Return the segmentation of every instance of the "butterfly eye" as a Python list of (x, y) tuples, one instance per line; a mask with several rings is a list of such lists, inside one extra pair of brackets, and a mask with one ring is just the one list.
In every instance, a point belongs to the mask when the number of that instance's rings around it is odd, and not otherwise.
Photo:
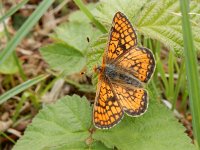
[(102, 69), (101, 66), (97, 66), (97, 68), (95, 65), (94, 70), (94, 72), (99, 73), (101, 73)]
[(80, 75), (84, 75), (86, 73), (84, 72), (80, 72)]

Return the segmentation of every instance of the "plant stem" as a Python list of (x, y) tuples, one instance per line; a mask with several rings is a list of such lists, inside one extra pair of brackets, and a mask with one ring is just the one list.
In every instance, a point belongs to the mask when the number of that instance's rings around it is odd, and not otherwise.
[(191, 110), (192, 114), (192, 120), (195, 142), (199, 148), (200, 146), (200, 98), (200, 86), (199, 75), (197, 65), (197, 58), (196, 53), (193, 42), (193, 39), (189, 15), (188, 16), (189, 10), (189, 1), (187, 0), (180, 0), (180, 4), (182, 15), (182, 26), (183, 30), (184, 46), (184, 51), (186, 62), (186, 72), (188, 81), (190, 105)]
[(103, 25), (97, 20), (95, 18), (92, 14), (86, 7), (82, 1), (83, 0), (74, 0), (74, 1), (76, 4), (81, 10), (82, 11), (84, 12), (87, 17), (91, 20), (102, 33), (107, 33), (107, 31)]

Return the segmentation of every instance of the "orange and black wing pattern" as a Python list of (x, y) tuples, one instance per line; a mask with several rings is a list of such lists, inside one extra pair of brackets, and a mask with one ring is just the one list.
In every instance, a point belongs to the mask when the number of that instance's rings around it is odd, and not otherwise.
[(147, 91), (142, 88), (137, 88), (124, 86), (116, 83), (113, 83), (112, 86), (115, 94), (118, 100), (118, 101), (124, 112), (130, 116), (134, 116), (134, 117), (142, 115), (146, 111), (148, 106), (148, 102)]
[(106, 63), (111, 63), (119, 56), (128, 50), (136, 46), (137, 44), (137, 39), (135, 31), (132, 26), (128, 19), (127, 19), (125, 15), (120, 12), (117, 12), (114, 17), (113, 20), (112, 26), (111, 28), (109, 41), (106, 52), (104, 56), (106, 58), (104, 58)]
[(136, 117), (141, 115), (147, 110), (148, 104), (148, 95), (147, 91), (143, 87), (143, 83), (147, 83), (150, 79), (154, 71), (155, 67), (155, 60), (153, 55), (151, 51), (146, 48), (138, 47), (137, 44), (137, 37), (135, 31), (126, 16), (120, 12), (117, 12), (114, 16), (107, 48), (104, 54), (102, 66), (97, 68), (99, 75), (97, 90), (96, 95), (95, 102), (93, 110), (93, 122), (96, 127), (102, 129), (107, 129), (112, 127), (121, 121), (125, 113), (130, 116), (134, 116)]
[(141, 47), (137, 47), (133, 48), (125, 54), (118, 59), (116, 63), (116, 67), (117, 66), (120, 68), (124, 68), (122, 69), (129, 73), (133, 75), (142, 82), (146, 83), (147, 82), (148, 82), (152, 75), (154, 71), (155, 67), (155, 61), (154, 57), (152, 53), (149, 49)]
[(93, 120), (95, 127), (102, 129), (107, 129), (112, 127), (118, 123), (122, 118), (124, 114), (124, 113), (120, 105), (117, 100), (117, 98), (114, 94), (112, 90), (111, 85), (107, 82), (109, 81), (100, 81), (100, 83), (98, 85), (98, 87), (95, 102), (93, 112)]

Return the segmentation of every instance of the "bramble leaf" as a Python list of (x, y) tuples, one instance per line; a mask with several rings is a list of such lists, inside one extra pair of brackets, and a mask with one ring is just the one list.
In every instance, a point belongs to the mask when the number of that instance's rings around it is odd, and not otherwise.
[(13, 55), (9, 56), (6, 60), (6, 61), (3, 62), (0, 66), (0, 72), (4, 74), (13, 74), (17, 72), (18, 70), (18, 68), (14, 59)]
[(166, 150), (170, 149), (177, 150), (181, 149), (184, 150), (194, 150), (194, 146), (184, 132), (184, 127), (173, 117), (172, 112), (160, 104), (156, 99), (156, 97), (151, 94), (150, 102), (148, 110), (143, 116), (137, 118), (125, 117), (118, 125), (108, 130), (101, 130), (97, 129), (91, 133), (91, 128), (92, 108), (86, 98), (81, 98), (78, 96), (66, 96), (54, 104), (45, 106), (34, 119), (31, 125), (27, 129), (24, 136), (18, 141), (14, 148), (14, 150), (28, 149), (33, 146), (35, 150), (50, 149), (57, 149), (61, 150), (68, 149), (99, 149), (103, 148), (105, 149), (110, 148), (125, 149), (156, 150)]
[(86, 64), (86, 60), (84, 56), (81, 52), (74, 48), (68, 45), (60, 43), (55, 44), (49, 45), (40, 49), (41, 53), (43, 57), (47, 62), (49, 64), (51, 68), (60, 71), (64, 71), (67, 75), (79, 72), (85, 65)]
[[(91, 25), (89, 21), (81, 19), (79, 22), (74, 20), (73, 22), (68, 22), (61, 25), (55, 29), (55, 33), (52, 37), (59, 42), (61, 41), (62, 42), (66, 43), (66, 44), (71, 46), (84, 53), (87, 52), (88, 48), (90, 42), (96, 40), (96, 39), (100, 34), (100, 32), (95, 28)], [(85, 17), (84, 14), (77, 14), (84, 17), (83, 18)], [(90, 39), (89, 40), (89, 41), (86, 40)]]
[(85, 97), (81, 98), (75, 95), (73, 96), (67, 96), (61, 99), (55, 104), (45, 106), (33, 120), (32, 124), (28, 127), (26, 131), (24, 136), (18, 141), (13, 150), (23, 150), (33, 148), (34, 150), (53, 149), (81, 149), (87, 148), (86, 140), (91, 134), (87, 131), (90, 127), (91, 123), (91, 108), (88, 102)]
[(195, 150), (194, 145), (191, 144), (191, 140), (184, 132), (185, 128), (173, 117), (172, 112), (162, 105), (157, 101), (155, 96), (151, 95), (149, 107), (147, 111), (143, 116), (134, 118), (127, 116), (117, 125), (109, 130), (97, 130), (92, 137), (96, 140), (100, 141), (110, 148), (116, 147), (119, 149), (127, 150), (131, 149), (150, 150), (167, 150), (171, 149), (176, 150)]
[[(135, 0), (133, 1), (129, 0), (124, 2), (122, 1), (116, 1), (112, 0), (110, 1), (101, 1), (97, 10), (95, 14), (98, 20), (99, 19), (109, 30), (112, 23), (112, 19), (115, 13), (119, 11), (123, 12), (128, 18), (136, 30), (137, 34), (142, 34), (145, 38), (149, 38), (154, 39), (161, 42), (164, 46), (169, 48), (175, 51), (177, 55), (182, 55), (183, 51), (183, 41), (180, 11), (179, 0), (158, 0), (149, 2), (144, 0)], [(200, 51), (200, 36), (199, 38), (200, 30), (199, 22), (200, 5), (196, 2), (192, 1), (190, 4), (190, 10), (191, 20), (193, 31), (194, 41), (195, 47), (198, 52)]]

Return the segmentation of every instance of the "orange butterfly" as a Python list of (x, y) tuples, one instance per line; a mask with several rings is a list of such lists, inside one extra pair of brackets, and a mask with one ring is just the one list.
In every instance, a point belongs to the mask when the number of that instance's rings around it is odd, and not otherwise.
[(114, 17), (110, 33), (109, 41), (106, 49), (104, 53), (102, 66), (99, 66), (94, 69), (98, 74), (98, 82), (96, 95), (94, 107), (93, 112), (93, 122), (96, 127), (102, 129), (107, 129), (112, 127), (121, 121), (125, 113), (130, 116), (136, 117), (144, 114), (147, 109), (148, 105), (148, 98), (147, 91), (143, 88), (143, 84), (148, 82), (152, 75), (154, 71), (155, 67), (155, 62), (154, 57), (151, 51), (146, 48), (140, 47), (137, 46), (137, 37), (134, 29), (129, 21), (123, 13), (117, 12)]

